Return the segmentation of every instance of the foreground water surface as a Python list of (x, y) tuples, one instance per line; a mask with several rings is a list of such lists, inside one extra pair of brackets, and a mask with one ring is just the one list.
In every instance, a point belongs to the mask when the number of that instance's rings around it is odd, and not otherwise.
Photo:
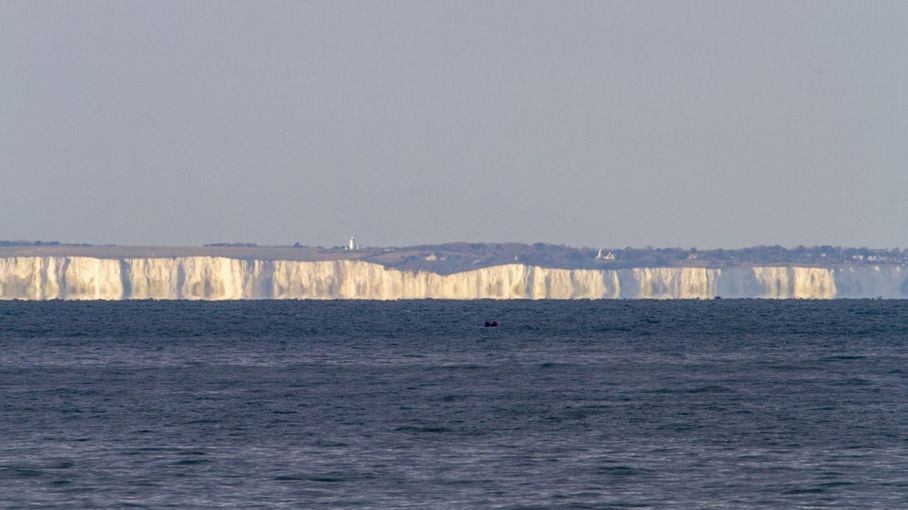
[[(723, 300), (719, 301), (654, 301), (150, 302), (0, 302), (0, 507), (85, 508), (300, 508), (694, 508), (803, 507), (908, 508), (908, 301), (777, 301)], [(497, 320), (499, 328), (483, 328), (485, 320)]]

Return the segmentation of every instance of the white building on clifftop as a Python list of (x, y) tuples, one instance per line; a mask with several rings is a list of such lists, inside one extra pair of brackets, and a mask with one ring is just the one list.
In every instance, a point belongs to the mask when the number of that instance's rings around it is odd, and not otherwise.
[(607, 254), (603, 254), (603, 249), (599, 249), (595, 260), (600, 261), (604, 261), (608, 262), (615, 261), (616, 257), (613, 252), (609, 251)]

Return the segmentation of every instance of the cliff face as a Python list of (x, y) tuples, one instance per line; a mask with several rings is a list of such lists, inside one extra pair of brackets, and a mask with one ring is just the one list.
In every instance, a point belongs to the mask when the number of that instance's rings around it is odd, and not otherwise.
[(694, 298), (731, 297), (827, 299), (841, 297), (865, 297), (908, 298), (908, 272), (903, 266), (861, 266), (836, 268), (771, 266), (761, 267), (703, 268), (688, 267), (642, 268), (614, 270), (556, 269), (510, 264), (445, 275), (428, 272), (406, 272), (356, 260), (313, 261), (247, 260), (218, 257), (134, 258), (112, 259), (86, 257), (29, 256), (0, 258), (0, 299), (42, 300), (47, 299), (199, 299), (210, 300), (235, 299), (517, 299)]

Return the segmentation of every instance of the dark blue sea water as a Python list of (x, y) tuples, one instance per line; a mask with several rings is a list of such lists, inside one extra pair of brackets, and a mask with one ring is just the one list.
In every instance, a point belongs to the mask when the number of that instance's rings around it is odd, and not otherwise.
[[(81, 508), (722, 508), (908, 508), (908, 301), (721, 301), (483, 302), (95, 302), (0, 302), (0, 507)], [(481, 327), (493, 318), (499, 328)]]

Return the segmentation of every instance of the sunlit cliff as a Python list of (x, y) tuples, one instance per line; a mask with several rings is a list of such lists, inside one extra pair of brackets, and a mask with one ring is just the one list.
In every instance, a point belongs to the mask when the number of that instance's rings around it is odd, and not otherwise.
[(253, 299), (558, 299), (647, 298), (663, 299), (729, 297), (825, 299), (847, 297), (908, 298), (908, 271), (899, 265), (833, 268), (781, 266), (748, 266), (717, 268), (683, 267), (638, 268), (609, 270), (585, 269), (556, 269), (517, 264), (507, 264), (444, 275), (423, 271), (403, 271), (360, 260), (309, 261), (255, 260), (200, 256), (165, 258), (101, 258), (74, 256), (0, 257), (0, 299), (47, 300), (187, 299), (198, 300)]

